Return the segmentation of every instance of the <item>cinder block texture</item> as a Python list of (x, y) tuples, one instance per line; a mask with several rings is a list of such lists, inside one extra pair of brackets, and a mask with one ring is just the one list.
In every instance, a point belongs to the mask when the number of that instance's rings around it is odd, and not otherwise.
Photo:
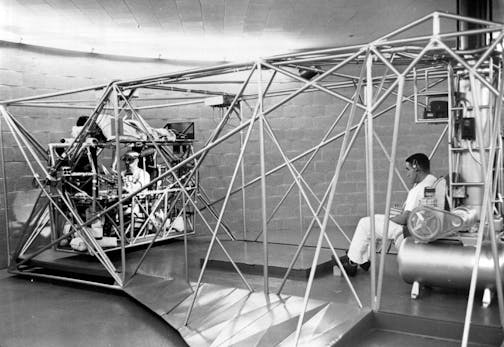
[[(268, 219), (279, 202), (283, 202), (269, 224), (273, 239), (284, 242), (297, 242), (312, 220), (312, 212), (318, 209), (320, 201), (329, 190), (329, 184), (336, 172), (336, 163), (342, 154), (346, 159), (338, 172), (338, 182), (331, 212), (338, 224), (350, 237), (359, 218), (367, 214), (366, 191), (366, 142), (364, 136), (364, 125), (360, 128), (356, 126), (363, 116), (362, 110), (356, 110), (350, 133), (345, 133), (349, 112), (344, 113), (339, 123), (335, 124), (345, 105), (340, 99), (319, 91), (298, 95), (282, 106), (267, 114), (266, 118), (279, 145), (265, 132), (265, 171), (272, 174), (266, 177), (267, 211)], [(0, 51), (0, 100), (22, 97), (106, 83), (113, 79), (126, 79), (159, 74), (188, 68), (154, 61), (111, 60), (96, 56), (72, 54), (65, 55), (25, 49), (11, 45), (4, 45)], [(261, 158), (257, 125), (251, 135), (244, 157), (244, 172), (239, 171), (233, 186), (233, 195), (224, 218), (232, 229), (241, 235), (243, 223), (243, 210), (250, 238), (254, 238), (262, 230), (261, 187)], [(34, 201), (26, 200), (32, 190), (32, 177), (16, 143), (2, 122), (3, 146), (7, 184), (8, 220), (13, 225), (22, 222)], [(208, 154), (200, 170), (201, 184), (212, 200), (221, 200), (212, 206), (219, 212), (234, 170), (243, 138), (238, 134), (214, 148)], [(90, 112), (86, 110), (44, 109), (23, 107), (12, 110), (16, 117), (43, 146), (67, 136), (77, 117)], [(161, 126), (168, 121), (195, 121), (196, 131), (196, 151), (204, 145), (223, 116), (222, 111), (199, 105), (193, 105), (145, 112), (144, 117), (155, 126)], [(397, 151), (397, 168), (403, 172), (403, 159), (415, 152), (430, 153), (443, 129), (443, 125), (414, 125), (412, 105), (405, 103), (402, 110)], [(385, 206), (385, 193), (389, 164), (380, 146), (375, 140), (373, 152), (375, 173), (376, 211), (382, 213)], [(390, 154), (394, 113), (392, 109), (374, 120), (376, 135), (383, 143), (386, 150)], [(446, 150), (433, 158), (433, 174), (442, 175), (447, 173)], [(330, 235), (336, 247), (345, 248), (349, 245), (334, 224), (330, 222)], [(401, 203), (407, 194), (396, 178), (393, 190), (393, 202)], [(0, 225), (0, 267), (5, 266), (5, 230)], [(283, 97), (265, 99), (264, 110), (268, 109), (278, 103)], [(226, 133), (240, 122), (235, 116), (221, 134)], [(91, 92), (80, 95), (84, 99), (97, 99), (100, 95)], [(242, 202), (242, 196), (239, 187), (246, 185), (245, 208)], [(299, 173), (302, 190), (292, 184)], [(204, 223), (197, 222), (198, 232), (206, 233)], [(215, 219), (205, 210), (204, 215), (213, 226)], [(343, 142), (352, 144), (351, 150), (340, 149)], [(309, 241), (317, 240), (318, 223)], [(353, 90), (339, 92), (347, 97), (351, 97)], [(285, 157), (293, 161), (292, 167), (285, 164)], [(245, 119), (251, 116), (251, 111), (245, 109)], [(146, 92), (145, 96), (156, 96), (155, 92)], [(406, 86), (408, 94), (413, 86)], [(322, 220), (323, 210), (318, 214)], [(1, 194), (5, 194), (2, 184)]]

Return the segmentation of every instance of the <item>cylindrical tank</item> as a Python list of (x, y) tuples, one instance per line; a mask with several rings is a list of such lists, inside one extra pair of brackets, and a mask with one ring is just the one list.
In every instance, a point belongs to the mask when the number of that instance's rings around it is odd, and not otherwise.
[[(434, 243), (416, 243), (410, 236), (401, 243), (397, 258), (401, 277), (408, 283), (412, 283), (416, 281), (422, 284), (438, 287), (457, 288), (468, 288), (470, 284), (473, 266), (475, 262), (475, 248), (471, 246), (465, 246), (449, 242), (438, 241)], [(495, 274), (493, 258), (490, 243), (484, 243), (482, 247), (479, 265), (477, 284), (477, 288), (482, 289), (488, 288), (495, 289)], [(498, 248), (499, 262), (501, 278), (504, 278), (504, 244), (498, 242)]]

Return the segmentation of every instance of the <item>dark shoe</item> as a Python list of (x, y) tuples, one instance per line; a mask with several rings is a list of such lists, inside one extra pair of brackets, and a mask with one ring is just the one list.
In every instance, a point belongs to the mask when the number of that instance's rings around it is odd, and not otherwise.
[[(341, 263), (343, 267), (343, 268), (349, 277), (353, 277), (357, 275), (358, 264), (351, 262), (347, 255), (346, 255), (339, 257)], [(331, 256), (332, 261), (334, 265), (337, 265), (337, 263), (333, 256)]]
[(343, 270), (344, 268), (348, 276), (353, 277), (356, 275), (357, 275), (357, 264), (351, 262), (347, 262), (349, 263), (343, 264)]
[(340, 261), (343, 265), (351, 262), (350, 261), (350, 260), (347, 255), (343, 255), (345, 256), (341, 256), (339, 257)]
[[(340, 256), (339, 259), (342, 264), (345, 264), (350, 262), (350, 260), (347, 255), (343, 255), (345, 256)], [(333, 255), (331, 255), (331, 261), (333, 266), (339, 265), (338, 264), (338, 263)]]
[(360, 264), (360, 266), (363, 270), (368, 271), (370, 267), (371, 264), (370, 261), (367, 261), (367, 262)]
[(353, 263), (350, 261), (347, 263), (343, 263), (343, 267), (345, 271), (349, 277), (353, 277), (356, 276), (358, 267), (357, 264)]
[(347, 255), (346, 255), (339, 257), (339, 258), (342, 264), (343, 268), (349, 277), (353, 277), (356, 276), (358, 267), (359, 266), (355, 263), (351, 262)]

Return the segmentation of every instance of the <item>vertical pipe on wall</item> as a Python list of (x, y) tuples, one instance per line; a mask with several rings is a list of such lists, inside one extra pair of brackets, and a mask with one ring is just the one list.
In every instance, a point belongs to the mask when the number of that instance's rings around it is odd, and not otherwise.
[[(5, 164), (6, 164), (5, 160), (4, 147), (5, 149), (4, 142), (2, 124), (2, 117), (0, 117), (0, 148), (1, 146), (0, 155), (0, 162), (2, 166), (3, 188), (4, 217), (5, 221), (5, 234), (6, 240), (7, 262), (7, 266), (10, 267), (10, 228), (8, 208), (7, 185), (7, 178)], [(3, 110), (4, 106), (1, 104), (0, 106)]]

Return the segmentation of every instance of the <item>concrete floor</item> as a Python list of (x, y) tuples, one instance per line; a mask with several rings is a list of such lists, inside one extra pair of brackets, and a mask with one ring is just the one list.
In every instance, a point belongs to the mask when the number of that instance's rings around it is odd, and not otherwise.
[[(158, 317), (133, 300), (120, 292), (81, 285), (12, 276), (3, 271), (0, 274), (0, 347), (32, 346), (180, 346), (185, 344), (177, 332)], [(435, 289), (426, 291), (420, 300), (411, 300), (409, 296), (410, 286), (398, 277), (395, 255), (389, 254), (387, 258), (382, 305), (384, 311), (463, 322), (467, 301), (466, 294), (459, 291)], [(175, 241), (153, 248), (141, 268), (141, 274), (183, 278), (185, 273), (183, 242)], [(316, 279), (310, 297), (321, 300), (356, 305), (356, 302), (343, 278), (330, 274)], [(189, 279), (197, 282), (201, 257), (207, 252), (208, 237), (194, 237), (189, 240)], [(202, 281), (232, 287), (245, 288), (237, 273), (208, 269)], [(494, 301), (489, 309), (482, 309), (480, 304), (476, 303), (473, 316), (473, 323), (495, 326), (499, 324), (497, 305)], [(360, 269), (358, 275), (351, 280), (364, 306), (370, 306), (369, 274)], [(303, 296), (307, 281), (289, 280), (284, 289), (284, 294)], [(263, 291), (263, 276), (246, 275), (247, 280), (256, 291)], [(132, 267), (141, 255), (141, 250), (127, 254)], [(271, 293), (280, 286), (281, 280), (271, 277), (269, 283)]]
[(120, 292), (65, 283), (11, 276), (2, 271), (0, 282), (0, 347), (15, 347), (38, 346), (42, 347), (87, 346), (185, 346), (184, 342), (176, 331), (169, 326), (161, 319)]

